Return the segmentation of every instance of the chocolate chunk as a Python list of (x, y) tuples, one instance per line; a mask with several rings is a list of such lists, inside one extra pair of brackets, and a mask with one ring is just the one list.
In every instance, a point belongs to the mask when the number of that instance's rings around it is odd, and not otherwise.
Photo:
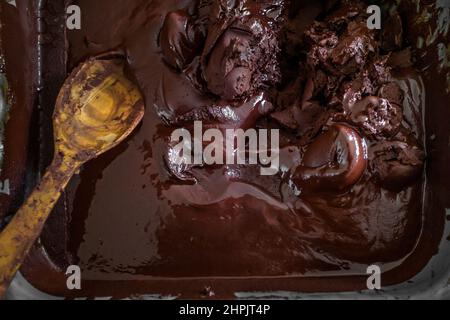
[(341, 103), (345, 106), (352, 105), (361, 100), (365, 97), (371, 95), (375, 93), (374, 85), (369, 77), (367, 72), (362, 72), (353, 80), (344, 84), (341, 89), (343, 98)]
[[(254, 68), (247, 64), (241, 58), (249, 53), (251, 49), (251, 34), (235, 29), (237, 30), (227, 30), (218, 42), (212, 52), (205, 70), (204, 75), (210, 91), (215, 94), (227, 100), (233, 100), (240, 97), (249, 91), (251, 87), (252, 73), (251, 68)], [(247, 56), (243, 59), (249, 59)]]
[(305, 145), (311, 142), (323, 128), (330, 116), (329, 112), (323, 107), (316, 102), (306, 102), (300, 107), (295, 105), (287, 109), (273, 113), (271, 117), (283, 126), (291, 130), (295, 130), (299, 139), (299, 145)]
[(308, 42), (312, 45), (318, 45), (321, 47), (330, 49), (336, 47), (339, 41), (337, 33), (329, 29), (328, 25), (323, 22), (314, 21), (311, 26), (305, 33), (305, 37)]
[(417, 146), (408, 144), (408, 143), (398, 141), (394, 142), (381, 142), (372, 147), (370, 152), (372, 160), (370, 162), (370, 167), (376, 177), (384, 188), (394, 191), (399, 191), (418, 180), (422, 173), (425, 156), (424, 152)]
[(275, 112), (271, 114), (271, 117), (284, 127), (292, 130), (296, 130), (298, 128), (298, 124), (294, 116), (293, 112), (294, 112), (293, 108), (289, 108), (284, 110)]
[(227, 103), (202, 107), (203, 108), (197, 108), (175, 118), (171, 124), (174, 126), (182, 126), (193, 123), (195, 121), (202, 121), (206, 126), (210, 125), (215, 128), (230, 129), (246, 129), (254, 127), (257, 121), (257, 120), (273, 111), (273, 104), (270, 102), (265, 94), (260, 94), (253, 97), (244, 103), (240, 104), (227, 104)]
[(328, 26), (324, 23), (314, 22), (309, 30), (306, 31), (305, 34), (306, 41), (310, 43), (311, 47), (307, 55), (307, 62), (311, 70), (315, 70), (316, 67), (322, 66), (326, 67), (329, 65), (329, 61), (332, 49), (338, 45), (339, 40), (338, 35), (334, 32), (328, 29)]
[[(304, 94), (304, 100), (325, 98), (333, 105), (337, 104), (345, 98), (337, 96), (338, 92), (342, 95), (348, 90), (341, 87), (344, 80), (346, 85), (358, 85), (354, 90), (354, 94), (359, 95), (358, 99), (361, 99), (363, 95), (374, 94), (374, 89), (372, 83), (372, 78), (380, 77), (381, 81), (385, 82), (385, 77), (390, 76), (390, 70), (381, 68), (386, 61), (382, 60), (378, 63), (370, 64), (377, 51), (377, 45), (374, 32), (368, 29), (366, 25), (363, 21), (351, 20), (341, 35), (325, 22), (317, 22), (313, 24), (309, 30), (305, 33), (305, 37), (310, 46), (307, 56), (308, 74), (308, 80)], [(381, 74), (385, 71), (388, 74)], [(358, 75), (355, 81), (355, 75)]]
[(297, 133), (300, 139), (299, 144), (304, 145), (310, 143), (314, 137), (316, 137), (328, 120), (330, 115), (328, 111), (323, 107), (316, 102), (306, 102), (302, 104), (302, 109), (293, 114), (298, 125)]
[(379, 86), (393, 81), (391, 70), (391, 68), (388, 63), (389, 57), (390, 56), (386, 56), (379, 58), (374, 61), (367, 67), (370, 77), (375, 84)]
[(185, 11), (180, 10), (168, 13), (164, 22), (160, 35), (160, 44), (165, 61), (174, 68), (181, 70), (192, 61), (199, 52), (204, 37), (200, 31), (195, 29), (190, 20), (189, 16)]
[(294, 172), (292, 178), (293, 182), (301, 189), (305, 191), (320, 192), (341, 192), (346, 190), (357, 182), (361, 177), (366, 169), (367, 163), (367, 157), (365, 145), (363, 140), (355, 130), (345, 125), (337, 124), (332, 126), (329, 130), (318, 137), (306, 150), (301, 166), (297, 167)]
[[(260, 89), (274, 85), (280, 80), (278, 57), (279, 48), (277, 39), (266, 20), (261, 17), (251, 16), (227, 26), (223, 24), (213, 27), (214, 32), (208, 34), (207, 45), (203, 54), (203, 75), (209, 91), (223, 99), (228, 101), (244, 99), (254, 94)], [(224, 31), (220, 36), (216, 36), (220, 30)]]
[(368, 29), (365, 22), (353, 22), (355, 21), (349, 23), (346, 31), (340, 40), (338, 45), (331, 51), (331, 62), (336, 69), (343, 74), (348, 75), (360, 71), (361, 69), (366, 63), (369, 57), (376, 52), (377, 44), (374, 39), (374, 35), (372, 31)]
[[(330, 84), (332, 84), (335, 79), (333, 76), (329, 76), (322, 70), (318, 69), (310, 73), (309, 77), (306, 83), (305, 89), (303, 95), (303, 101), (308, 101), (316, 97), (325, 90), (331, 87)], [(334, 88), (338, 85), (333, 85)], [(326, 92), (331, 91), (330, 89)]]
[(381, 98), (387, 99), (391, 104), (395, 104), (400, 106), (403, 105), (404, 95), (404, 93), (398, 84), (394, 82), (392, 82), (382, 86), (379, 91), (378, 94)]
[(371, 136), (381, 136), (389, 137), (394, 135), (399, 131), (403, 116), (402, 108), (398, 105), (391, 103), (385, 99), (373, 96), (369, 96), (358, 102), (345, 106), (344, 107), (347, 118), (352, 124), (362, 128), (365, 133)]

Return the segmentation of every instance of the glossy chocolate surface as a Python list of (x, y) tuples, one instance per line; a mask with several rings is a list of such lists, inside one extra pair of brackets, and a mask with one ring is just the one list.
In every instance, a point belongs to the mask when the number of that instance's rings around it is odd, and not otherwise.
[[(229, 296), (233, 291), (274, 290), (313, 291), (352, 290), (364, 287), (367, 265), (380, 264), (390, 283), (402, 282), (417, 273), (430, 256), (435, 241), (429, 242), (421, 255), (405, 267), (405, 263), (421, 245), (421, 237), (428, 221), (424, 207), (425, 130), (424, 125), (425, 91), (422, 80), (404, 52), (407, 40), (394, 39), (366, 27), (365, 5), (358, 1), (335, 5), (310, 0), (300, 4), (287, 1), (173, 1), (144, 1), (78, 0), (83, 13), (82, 30), (66, 31), (66, 44), (54, 53), (66, 63), (52, 67), (59, 78), (86, 58), (114, 50), (124, 53), (145, 97), (146, 113), (141, 127), (127, 142), (85, 166), (72, 182), (50, 220), (38, 246), (23, 271), (39, 286), (49, 279), (55, 283), (43, 288), (63, 295), (63, 270), (70, 264), (81, 265), (86, 283), (84, 295), (112, 294), (121, 296), (137, 293), (161, 293), (200, 297), (203, 286), (212, 286), (218, 296)], [(259, 175), (259, 167), (255, 165), (180, 167), (168, 161), (169, 138), (173, 129), (191, 126), (194, 119), (216, 128), (279, 128), (281, 136), (281, 170), (279, 175), (266, 177)], [(43, 143), (42, 163), (52, 155), (47, 143)], [(393, 53), (401, 57), (402, 66), (392, 60)], [(51, 131), (42, 130), (43, 139), (51, 139)], [(389, 22), (401, 29), (395, 16)], [(49, 274), (40, 280), (37, 270)], [(440, 223), (432, 223), (438, 235)]]

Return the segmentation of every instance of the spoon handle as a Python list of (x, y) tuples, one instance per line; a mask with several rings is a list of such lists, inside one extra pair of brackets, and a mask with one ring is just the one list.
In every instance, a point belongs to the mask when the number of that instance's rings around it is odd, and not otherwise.
[(0, 299), (4, 296), (9, 285), (33, 245), (40, 234), (46, 221), (62, 192), (74, 174), (82, 164), (72, 159), (68, 159), (60, 155), (56, 155), (39, 184), (25, 202), (2, 233), (0, 235)]

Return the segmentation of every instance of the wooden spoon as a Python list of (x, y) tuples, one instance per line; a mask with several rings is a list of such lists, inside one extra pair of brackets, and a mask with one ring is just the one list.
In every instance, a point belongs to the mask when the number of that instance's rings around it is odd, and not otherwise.
[(137, 126), (142, 120), (144, 113), (144, 106), (143, 99), (137, 86), (125, 76), (125, 62), (122, 58), (115, 56), (90, 59), (75, 70), (66, 81), (59, 94), (56, 104), (53, 119), (55, 141), (55, 154), (52, 163), (47, 170), (41, 181), (5, 229), (0, 235), (0, 297), (4, 296), (9, 285), (35, 241), (39, 236), (48, 217), (66, 185), (83, 164), (107, 151), (122, 142)]

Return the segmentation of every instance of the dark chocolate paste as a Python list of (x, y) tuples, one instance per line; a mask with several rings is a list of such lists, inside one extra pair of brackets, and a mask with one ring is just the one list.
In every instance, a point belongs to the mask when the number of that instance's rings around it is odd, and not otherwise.
[[(385, 284), (400, 283), (418, 273), (433, 253), (442, 228), (439, 212), (424, 211), (424, 166), (426, 162), (424, 121), (425, 93), (422, 79), (413, 67), (406, 50), (408, 39), (389, 39), (389, 35), (366, 29), (366, 5), (361, 1), (326, 2), (183, 0), (137, 1), (79, 0), (65, 3), (80, 5), (82, 12), (82, 30), (65, 31), (56, 27), (45, 35), (56, 38), (57, 49), (51, 52), (56, 65), (47, 67), (58, 83), (71, 70), (86, 58), (114, 50), (124, 53), (145, 97), (146, 113), (142, 125), (125, 143), (103, 156), (87, 164), (71, 182), (23, 270), (24, 274), (38, 287), (53, 294), (122, 297), (134, 294), (150, 293), (200, 297), (203, 289), (208, 286), (220, 297), (227, 297), (236, 291), (330, 291), (364, 289), (367, 266), (375, 263), (383, 268)], [(170, 163), (168, 138), (174, 129), (192, 125), (192, 120), (202, 120), (215, 128), (279, 128), (281, 136), (281, 171), (279, 175), (262, 177), (257, 166), (180, 167)], [(46, 91), (40, 167), (51, 158), (50, 100), (58, 91), (54, 87)], [(79, 264), (83, 271), (83, 292), (66, 292), (64, 270), (70, 264)], [(43, 6), (44, 17), (65, 9), (62, 2)], [(388, 21), (394, 29), (403, 30), (402, 21), (395, 13)], [(31, 57), (23, 57), (31, 69), (36, 63)], [(229, 109), (234, 110), (232, 118), (226, 118)]]

